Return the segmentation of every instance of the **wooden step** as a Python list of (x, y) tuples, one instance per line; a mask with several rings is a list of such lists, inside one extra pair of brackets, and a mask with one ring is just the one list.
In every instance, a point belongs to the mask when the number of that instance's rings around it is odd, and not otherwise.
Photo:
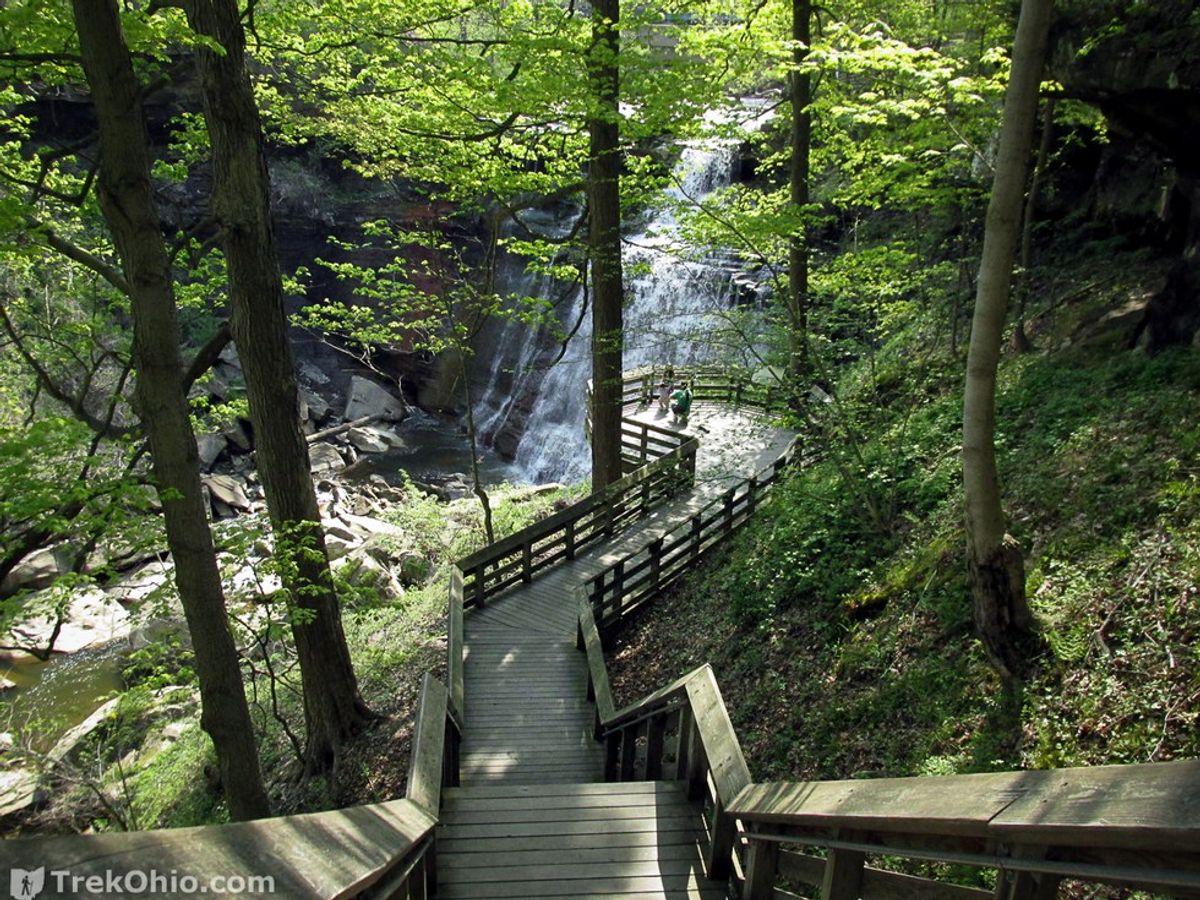
[(726, 898), (725, 886), (705, 878), (701, 848), (706, 834), (699, 805), (688, 801), (681, 782), (638, 782), (619, 784), (585, 782), (555, 785), (503, 785), (447, 789), (438, 832), (439, 899), (486, 898), (618, 897), (624, 900), (639, 898)]

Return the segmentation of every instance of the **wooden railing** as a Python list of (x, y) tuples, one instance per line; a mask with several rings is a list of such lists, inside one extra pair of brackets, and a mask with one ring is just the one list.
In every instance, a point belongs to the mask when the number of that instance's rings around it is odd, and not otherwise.
[[(743, 407), (753, 407), (769, 412), (783, 412), (787, 407), (787, 396), (781, 385), (773, 382), (763, 383), (755, 380), (751, 371), (736, 366), (724, 367), (691, 365), (667, 367), (644, 367), (624, 372), (622, 380), (622, 401), (626, 408), (646, 405), (657, 400), (661, 383), (666, 379), (677, 385), (686, 381), (692, 388), (693, 399), (724, 402)], [(588, 395), (590, 408), (591, 387), (589, 382)]]
[(703, 853), (707, 877), (722, 880), (735, 875), (733, 864), (737, 833), (734, 819), (727, 811), (732, 800), (751, 783), (749, 771), (710, 666), (705, 665), (631, 706), (615, 711), (599, 632), (588, 601), (580, 596), (578, 644), (588, 655), (588, 697), (596, 702), (596, 737), (605, 743), (605, 779), (611, 781), (674, 779), (686, 781), (689, 799), (702, 801), (708, 837)]
[(586, 592), (599, 627), (603, 630), (610, 629), (631, 611), (666, 588), (714, 546), (732, 535), (748, 521), (764, 498), (780, 480), (783, 470), (796, 459), (799, 445), (794, 441), (773, 463), (752, 476), (735, 484), (666, 534), (660, 535), (644, 548), (626, 556), (597, 573), (586, 582)]
[(650, 464), (630, 473), (602, 490), (545, 519), (485, 547), (458, 562), (460, 601), (468, 606), (481, 606), (491, 597), (518, 583), (531, 581), (536, 574), (560, 561), (573, 559), (580, 550), (617, 533), (626, 526), (648, 514), (653, 508), (691, 486), (694, 481), (698, 440), (688, 439)]
[[(156, 896), (175, 892), (123, 879), (131, 873), (158, 873), (162, 878), (195, 879), (196, 892), (223, 891), (231, 895), (324, 898), (358, 897), (385, 900), (432, 897), (437, 889), (434, 835), (443, 785), (457, 784), (461, 720), (445, 688), (431, 675), (426, 673), (419, 702), (406, 795), (403, 799), (327, 812), (278, 817), (223, 825), (149, 831), (8, 840), (0, 842), (0, 866), (8, 869), (46, 867), (47, 892), (55, 892), (54, 871), (68, 872), (67, 886), (88, 884), (87, 897), (97, 893), (92, 884), (111, 885), (109, 873), (121, 877), (124, 889), (99, 891), (113, 897)], [(66, 895), (83, 894), (77, 886)]]
[[(781, 784), (758, 784), (746, 786), (726, 809), (743, 824), (749, 857), (742, 896), (747, 900), (773, 897), (780, 878), (820, 885), (823, 898), (996, 897), (1006, 900), (1039, 900), (1056, 897), (1060, 880), (1066, 878), (1170, 893), (1175, 896), (1200, 896), (1200, 759), (1175, 762), (971, 775)], [(951, 886), (868, 868), (864, 861), (872, 854), (999, 870), (998, 885), (994, 893)], [(828, 857), (822, 861), (783, 850), (785, 844), (826, 848)]]
[[(687, 781), (689, 797), (703, 801), (708, 835), (704, 856), (708, 877), (729, 880), (733, 894), (745, 900), (775, 900), (795, 896), (782, 888), (786, 883), (818, 886), (822, 900), (985, 900), (1051, 900), (1063, 878), (1164, 892), (1177, 897), (1200, 897), (1200, 761), (955, 776), (798, 783), (754, 784), (710, 667), (706, 665), (632, 705), (615, 711), (600, 633), (590, 603), (580, 591), (578, 645), (588, 656), (587, 694), (596, 704), (595, 738), (605, 743), (605, 778), (611, 781), (674, 779)], [(997, 888), (988, 891), (866, 865), (870, 855), (997, 869)], [(795, 852), (795, 845), (827, 850), (825, 858)]]

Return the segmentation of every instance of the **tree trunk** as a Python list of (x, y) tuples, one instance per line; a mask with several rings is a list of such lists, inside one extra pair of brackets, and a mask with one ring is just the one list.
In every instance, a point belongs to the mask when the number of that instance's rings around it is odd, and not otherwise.
[(342, 625), (309, 465), (308, 448), (301, 429), (298, 396), (283, 300), (283, 292), (269, 204), (269, 186), (260, 121), (244, 59), (245, 40), (235, 0), (188, 0), (186, 13), (193, 30), (218, 42), (223, 54), (198, 44), (196, 54), (214, 166), (213, 210), (221, 230), (229, 270), (233, 334), (245, 375), (258, 464), (276, 540), (276, 553), (283, 553), (285, 581), (294, 604), (293, 629), (301, 670), (307, 732), (306, 770), (310, 775), (332, 769), (339, 745), (359, 730), (371, 716), (360, 697)]
[(73, 0), (81, 53), (99, 125), (102, 162), (98, 191), (101, 207), (115, 240), (129, 285), (132, 310), (139, 413), (148, 437), (178, 587), (195, 654), (202, 704), (201, 725), (212, 738), (231, 816), (240, 820), (270, 815), (237, 654), (228, 623), (219, 572), (201, 491), (198, 454), (186, 400), (172, 275), (153, 194), (140, 91), (121, 29), (115, 0)]
[(1006, 680), (1020, 679), (1027, 663), (1027, 644), (1034, 634), (1034, 622), (1026, 600), (1022, 554), (1018, 543), (1006, 534), (995, 460), (994, 433), (996, 375), (1013, 269), (1047, 39), (1052, 0), (1023, 0), (1014, 46), (1011, 78), (1007, 89), (994, 182), (987, 214), (983, 251), (968, 353), (963, 416), (963, 464), (969, 570), (975, 623), (991, 662)]
[(1012, 345), (1015, 352), (1024, 353), (1031, 351), (1032, 346), (1025, 329), (1028, 300), (1031, 288), (1032, 244), (1033, 229), (1040, 192), (1052, 145), (1054, 117), (1056, 102), (1054, 98), (1048, 98), (1045, 103), (1038, 151), (1024, 209), (1020, 243), (1019, 267), (1020, 272), (1017, 284), (1018, 305)]
[(622, 477), (621, 442), (623, 340), (623, 285), (620, 234), (619, 66), (619, 0), (596, 0), (592, 6), (592, 45), (588, 62), (594, 105), (589, 121), (589, 240), (591, 260), (593, 304), (592, 375), (592, 487), (595, 492)]
[[(790, 137), (791, 162), (790, 167), (790, 198), (794, 214), (803, 216), (810, 201), (809, 177), (810, 173), (812, 84), (810, 75), (800, 69), (808, 56), (811, 40), (811, 0), (792, 0), (793, 69), (791, 75), (791, 100), (792, 122)], [(788, 373), (794, 407), (798, 406), (803, 394), (808, 372), (808, 322), (809, 254), (806, 225), (800, 224), (789, 238), (788, 332), (789, 354)]]

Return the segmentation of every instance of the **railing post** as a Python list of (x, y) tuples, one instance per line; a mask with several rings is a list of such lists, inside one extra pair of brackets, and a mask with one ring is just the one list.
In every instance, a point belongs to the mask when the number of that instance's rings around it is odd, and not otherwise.
[(689, 758), (692, 735), (694, 731), (692, 714), (690, 706), (686, 705), (680, 708), (677, 726), (677, 739), (675, 755), (675, 763), (674, 780), (683, 780), (688, 777), (689, 767)]
[(660, 579), (662, 550), (664, 542), (664, 537), (660, 536), (649, 544), (647, 552), (648, 552), (650, 561), (650, 583), (649, 590), (652, 595), (658, 593)]
[(726, 536), (732, 534), (733, 530), (733, 511), (736, 488), (731, 488), (726, 493), (724, 499), (724, 528)]
[(652, 781), (661, 779), (662, 771), (664, 736), (666, 724), (665, 715), (661, 715), (650, 719), (647, 723), (647, 739), (645, 780)]
[(691, 521), (690, 553), (693, 560), (699, 557), (701, 549), (702, 511), (694, 516)]
[(565, 532), (565, 558), (568, 560), (574, 560), (576, 553), (576, 546), (575, 523), (574, 519), (567, 522)]
[(532, 541), (527, 539), (522, 546), (522, 581), (529, 584), (532, 580)]
[(617, 561), (612, 570), (613, 574), (613, 608), (619, 620), (620, 613), (622, 606), (625, 559)]
[(636, 768), (636, 756), (638, 729), (638, 725), (630, 725), (621, 730), (622, 737), (619, 770), (619, 780), (625, 782), (634, 780)]
[(705, 867), (707, 878), (724, 882), (729, 876), (731, 869), (731, 858), (736, 837), (736, 820), (725, 812), (722, 800), (719, 795), (714, 799), (713, 816), (710, 832), (711, 838), (705, 861)]
[(606, 782), (613, 782), (618, 781), (620, 752), (622, 732), (616, 731), (605, 735), (605, 760), (604, 777)]
[(1037, 874), (1026, 872), (1010, 872), (1002, 871), (998, 877), (995, 897), (999, 900), (1054, 900), (1058, 895), (1058, 890), (1061, 878), (1051, 874)]
[(858, 900), (861, 894), (861, 884), (866, 855), (859, 851), (832, 849), (829, 853), (825, 867), (821, 890), (821, 900)]
[(755, 511), (757, 503), (758, 483), (757, 474), (749, 479), (747, 487), (747, 515), (752, 516)]
[(697, 801), (702, 800), (707, 791), (707, 762), (702, 742), (698, 733), (698, 729), (693, 721), (687, 735), (686, 768), (687, 793), (689, 801)]
[(780, 845), (775, 841), (755, 840), (752, 832), (749, 837), (747, 868), (742, 896), (743, 900), (771, 900), (774, 894), (776, 872), (778, 864)]
[(486, 596), (485, 579), (486, 563), (480, 563), (474, 570), (475, 580), (474, 587), (475, 603), (480, 607), (485, 606)]

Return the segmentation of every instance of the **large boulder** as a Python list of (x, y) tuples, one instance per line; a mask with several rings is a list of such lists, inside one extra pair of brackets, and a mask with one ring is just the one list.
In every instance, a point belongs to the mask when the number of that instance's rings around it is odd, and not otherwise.
[(380, 385), (360, 376), (353, 376), (350, 382), (344, 414), (345, 420), (352, 421), (369, 416), (390, 421), (400, 421), (407, 415), (407, 408), (404, 401)]
[(310, 465), (311, 471), (315, 473), (338, 471), (345, 467), (345, 462), (341, 454), (336, 447), (329, 443), (318, 441), (309, 446)]
[(228, 446), (228, 440), (223, 434), (204, 434), (197, 436), (197, 445), (202, 468), (207, 469), (211, 467)]
[(202, 476), (202, 482), (209, 490), (215, 506), (218, 502), (231, 510), (248, 511), (251, 507), (251, 502), (246, 494), (242, 483), (237, 479), (228, 475), (215, 474)]
[[(128, 611), (102, 590), (93, 586), (74, 591), (65, 601), (62, 624), (52, 646), (56, 652), (73, 653), (88, 647), (103, 645), (114, 640), (127, 638), (133, 628)], [(60, 598), (50, 593), (33, 595), (27, 600), (24, 608), (35, 612), (28, 620), (13, 624), (4, 643), (19, 646), (38, 648), (48, 648), (56, 623), (53, 611), (61, 603)]]
[(6, 596), (20, 590), (29, 589), (40, 589), (50, 586), (60, 575), (69, 570), (69, 565), (63, 558), (63, 553), (55, 548), (43, 548), (27, 556), (11, 570), (0, 585), (0, 596)]
[(350, 429), (347, 433), (347, 439), (355, 448), (364, 453), (383, 453), (389, 449), (389, 444), (378, 434), (372, 429), (360, 427)]

